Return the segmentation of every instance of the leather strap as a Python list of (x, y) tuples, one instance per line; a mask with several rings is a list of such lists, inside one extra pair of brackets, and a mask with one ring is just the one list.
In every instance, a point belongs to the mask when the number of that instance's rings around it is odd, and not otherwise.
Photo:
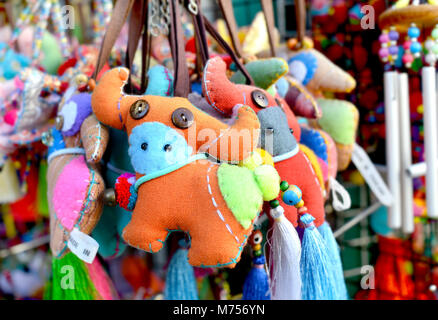
[(230, 56), (237, 67), (242, 73), (245, 76), (247, 85), (254, 85), (254, 82), (252, 78), (244, 66), (236, 55), (233, 50), (228, 44), (220, 35), (219, 33), (214, 27), (207, 19), (204, 15), (203, 18), (206, 29), (210, 34), (216, 41)]
[(201, 7), (199, 0), (195, 0), (198, 7), (198, 12), (196, 15), (192, 13), (193, 12), (189, 10), (192, 16), (194, 28), (196, 39), (197, 49), (199, 50), (202, 66), (206, 66), (205, 65), (209, 57), (208, 44), (206, 35), (204, 22), (202, 18), (202, 14)]
[(226, 23), (229, 34), (236, 54), (239, 58), (243, 58), (243, 53), (240, 41), (238, 35), (238, 31), (237, 24), (235, 18), (232, 2), (232, 0), (218, 0), (219, 5), (221, 9), (223, 17)]
[(13, 13), (13, 6), (12, 1), (6, 1), (5, 3), (4, 1), (4, 6), (7, 19), (11, 27), (11, 30), (14, 30), (15, 26), (15, 21)]
[[(145, 13), (147, 16), (147, 4), (145, 0), (136, 0), (133, 5), (130, 16), (129, 23), (128, 41), (126, 53), (125, 58), (125, 64), (127, 68), (131, 70), (131, 69), (139, 43), (140, 38), (143, 30), (145, 18)], [(125, 89), (132, 93), (131, 72), (130, 72), (128, 80), (128, 87)], [(142, 66), (142, 73), (143, 71), (143, 64)], [(143, 46), (146, 44), (144, 42)]]
[[(260, 0), (261, 2), (262, 9), (264, 13), (266, 24), (268, 35), (270, 46), (271, 56), (274, 57), (276, 56), (276, 52), (274, 36), (275, 24), (274, 14), (272, 0)], [(295, 0), (295, 3), (297, 3), (297, 0)]]
[(185, 42), (184, 42), (182, 26), (180, 16), (180, 10), (178, 0), (169, 0), (170, 13), (171, 19), (171, 23), (169, 37), (169, 41), (172, 53), (174, 64), (175, 75), (174, 76), (174, 92), (175, 96), (187, 98), (190, 91), (190, 80), (186, 61), (185, 52)]
[(95, 70), (92, 78), (96, 80), (97, 76), (102, 69), (105, 64), (108, 60), (112, 49), (127, 17), (133, 5), (135, 0), (118, 0), (115, 5), (108, 27), (103, 38), (97, 61)]
[(128, 43), (127, 50), (125, 58), (127, 67), (130, 68), (134, 59), (138, 46), (144, 24), (143, 25), (144, 20), (143, 13), (143, 7), (145, 4), (145, 0), (136, 0), (133, 5), (130, 16), (129, 22)]
[(306, 5), (305, 0), (295, 0), (296, 19), (297, 31), (297, 41), (300, 46), (302, 46), (304, 39), (306, 31)]
[(142, 58), (141, 81), (141, 88), (140, 86), (141, 93), (144, 93), (147, 87), (147, 70), (149, 70), (151, 53), (152, 35), (148, 32), (149, 20), (148, 8), (147, 4), (144, 8), (144, 29), (142, 37)]

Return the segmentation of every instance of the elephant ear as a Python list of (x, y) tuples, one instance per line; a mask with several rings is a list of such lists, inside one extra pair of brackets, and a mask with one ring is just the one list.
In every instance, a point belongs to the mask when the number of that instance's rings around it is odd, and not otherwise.
[(316, 123), (316, 126), (327, 132), (332, 137), (336, 144), (338, 155), (338, 170), (341, 171), (346, 169), (349, 165), (356, 136), (359, 118), (359, 113), (356, 107), (351, 103), (347, 101), (334, 99), (318, 99), (317, 101), (322, 110), (323, 116), (316, 121), (312, 120), (311, 124)]
[(353, 77), (337, 66), (326, 57), (318, 51), (314, 49), (308, 49), (294, 52), (288, 61), (289, 67), (289, 74), (295, 78), (308, 88), (312, 92), (322, 91), (327, 92), (351, 92), (356, 87), (356, 83)]
[(148, 71), (148, 86), (146, 90), (145, 95), (165, 96), (169, 97), (173, 96), (173, 83), (174, 79), (173, 76), (169, 70), (163, 66), (157, 65), (153, 67)]
[[(256, 86), (263, 89), (267, 89), (277, 82), (281, 77), (288, 73), (289, 69), (288, 65), (284, 59), (280, 58), (271, 58), (267, 59), (261, 59), (252, 61), (245, 64), (247, 70), (253, 79)], [(230, 80), (237, 84), (246, 84), (246, 79), (241, 71), (236, 71), (233, 75)]]
[(81, 138), (85, 150), (86, 158), (87, 162), (92, 163), (96, 163), (100, 162), (105, 151), (107, 147), (109, 139), (109, 129), (101, 124), (93, 114), (92, 114), (84, 120), (80, 130)]
[(307, 85), (314, 76), (318, 67), (318, 62), (316, 56), (311, 52), (304, 51), (297, 54), (290, 58), (288, 62), (289, 66), (290, 74), (300, 82), (304, 85)]
[(82, 124), (87, 117), (92, 113), (91, 102), (91, 94), (87, 93), (80, 93), (74, 95), (64, 103), (62, 107), (58, 112), (58, 116), (62, 118), (62, 126), (61, 131), (64, 136), (71, 136), (75, 135), (80, 131)]
[(321, 118), (322, 112), (316, 101), (308, 90), (295, 79), (289, 76), (285, 77), (285, 78), (289, 85), (289, 87), (284, 97), (284, 99), (294, 113), (295, 115), (304, 117), (309, 118)]

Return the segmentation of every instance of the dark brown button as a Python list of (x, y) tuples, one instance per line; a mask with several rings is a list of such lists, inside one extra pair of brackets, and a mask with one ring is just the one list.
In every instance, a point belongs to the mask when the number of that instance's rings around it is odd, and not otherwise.
[(130, 113), (132, 118), (137, 120), (142, 118), (148, 113), (149, 109), (149, 107), (148, 103), (144, 100), (138, 100), (132, 104), (130, 108)]
[(262, 91), (258, 90), (254, 90), (251, 94), (252, 95), (252, 99), (256, 106), (263, 108), (266, 108), (268, 105), (269, 104), (268, 99), (264, 93)]
[(61, 131), (61, 130), (63, 126), (63, 121), (64, 123), (63, 117), (62, 115), (58, 115), (55, 119), (55, 126), (57, 130)]
[(175, 126), (181, 129), (185, 129), (189, 127), (193, 124), (194, 118), (194, 117), (191, 111), (185, 108), (177, 108), (172, 114), (172, 121)]

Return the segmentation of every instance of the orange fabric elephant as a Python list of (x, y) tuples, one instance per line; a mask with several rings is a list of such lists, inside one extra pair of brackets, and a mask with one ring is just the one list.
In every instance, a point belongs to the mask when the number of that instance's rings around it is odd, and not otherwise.
[[(115, 68), (106, 73), (94, 89), (92, 99), (92, 108), (98, 119), (105, 124), (118, 129), (125, 129), (129, 138), (129, 153), (136, 175), (130, 178), (132, 194), (136, 195), (131, 222), (123, 230), (123, 239), (132, 246), (150, 252), (157, 252), (162, 248), (169, 233), (173, 231), (185, 231), (191, 239), (191, 247), (188, 254), (189, 261), (193, 266), (210, 267), (234, 267), (252, 230), (254, 220), (260, 212), (263, 202), (263, 197), (253, 174), (249, 169), (216, 161), (239, 162), (247, 157), (255, 150), (259, 137), (260, 124), (255, 113), (247, 106), (235, 106), (236, 117), (234, 123), (230, 126), (197, 109), (185, 98), (174, 98), (148, 95), (142, 96), (126, 94), (123, 90), (130, 71), (125, 68)], [(238, 132), (247, 132), (239, 137)], [(116, 197), (119, 196), (116, 182)]]

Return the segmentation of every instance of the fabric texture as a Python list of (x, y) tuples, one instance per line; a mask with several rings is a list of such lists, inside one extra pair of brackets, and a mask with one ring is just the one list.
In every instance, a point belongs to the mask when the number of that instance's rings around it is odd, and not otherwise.
[[(177, 170), (144, 183), (138, 188), (138, 198), (130, 221), (123, 231), (123, 239), (132, 246), (150, 252), (157, 252), (162, 248), (169, 233), (173, 231), (185, 231), (191, 239), (191, 246), (188, 252), (189, 263), (195, 266), (208, 267), (233, 267), (239, 261), (241, 253), (252, 230), (252, 220), (249, 228), (244, 228), (234, 216), (221, 193), (218, 180), (218, 164), (207, 160), (201, 160), (191, 163)], [(133, 157), (133, 168), (148, 171), (134, 159), (138, 150), (148, 149), (150, 145), (143, 145), (144, 141), (131, 141), (131, 137), (140, 136), (145, 139), (151, 139), (136, 131), (155, 127), (154, 123), (160, 123), (161, 132), (155, 132), (156, 149), (160, 150), (169, 144), (166, 136), (170, 131), (172, 136), (175, 130), (185, 141), (185, 146), (194, 153), (207, 152), (214, 158), (227, 161), (239, 161), (244, 159), (254, 150), (259, 138), (259, 126), (259, 122), (255, 114), (250, 108), (242, 106), (237, 109), (235, 121), (229, 126), (194, 107), (187, 99), (155, 96), (129, 96), (121, 90), (128, 77), (128, 69), (117, 68), (109, 71), (101, 78), (92, 95), (92, 104), (93, 110), (99, 120), (112, 127), (126, 130), (132, 147), (137, 149), (130, 152)], [(193, 115), (193, 124), (187, 129), (178, 129), (172, 120), (172, 113), (179, 108), (184, 108)], [(138, 120), (131, 117), (129, 110), (132, 104), (140, 99), (145, 100), (149, 107), (147, 114)], [(250, 130), (249, 143), (236, 135), (240, 129)], [(239, 152), (233, 152), (232, 141), (236, 142), (237, 136), (239, 145)], [(208, 130), (214, 137), (203, 135), (203, 130)], [(136, 177), (139, 178), (143, 175), (137, 171)]]
[(56, 182), (52, 199), (54, 208), (56, 215), (60, 222), (70, 232), (80, 216), (82, 205), (83, 207), (82, 199), (86, 198), (86, 195), (90, 181), (90, 175), (83, 156), (72, 159), (63, 169)]

